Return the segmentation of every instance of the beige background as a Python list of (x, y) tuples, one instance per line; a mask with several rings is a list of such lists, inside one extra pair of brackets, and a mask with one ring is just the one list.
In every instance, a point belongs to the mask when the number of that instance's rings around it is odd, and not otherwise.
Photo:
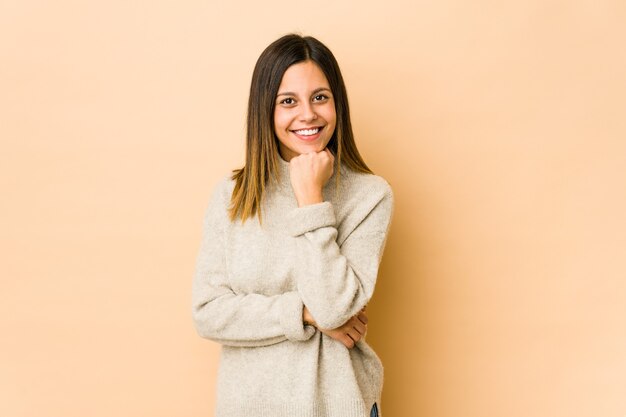
[(359, 148), (370, 166), (392, 184), (396, 195), (396, 212), (370, 315), (368, 339), (385, 363), (384, 409), (387, 416), (449, 417), (626, 416), (626, 123), (624, 98), (626, 94), (626, 7), (624, 1), (497, 1), (265, 2), (232, 3), (197, 1), (6, 1), (0, 2), (0, 251), (0, 331), (0, 414), (4, 417), (212, 416), (218, 345), (196, 336), (190, 314), (190, 289), (203, 212), (211, 189), (221, 175), (243, 162), (245, 109), (251, 73), (258, 55), (273, 39), (293, 30), (316, 36), (333, 50), (345, 75)]

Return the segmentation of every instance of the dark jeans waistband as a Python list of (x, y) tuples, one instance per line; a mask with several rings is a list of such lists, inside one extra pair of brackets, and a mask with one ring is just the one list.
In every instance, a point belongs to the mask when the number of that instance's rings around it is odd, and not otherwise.
[(378, 410), (377, 403), (374, 403), (373, 407), (372, 408), (370, 413), (370, 417), (378, 417)]

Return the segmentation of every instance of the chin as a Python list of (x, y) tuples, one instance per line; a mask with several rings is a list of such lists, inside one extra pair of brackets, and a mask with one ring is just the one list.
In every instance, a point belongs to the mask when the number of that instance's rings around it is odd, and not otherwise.
[(320, 145), (312, 145), (308, 146), (300, 146), (293, 151), (298, 154), (298, 155), (313, 152), (318, 152), (322, 151), (325, 147), (320, 147)]

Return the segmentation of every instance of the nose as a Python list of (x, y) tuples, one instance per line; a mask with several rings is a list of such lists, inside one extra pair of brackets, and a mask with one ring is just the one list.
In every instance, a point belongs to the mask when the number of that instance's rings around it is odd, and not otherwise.
[(311, 103), (309, 102), (304, 102), (304, 103), (301, 108), (301, 112), (300, 117), (301, 121), (305, 121), (304, 122), (313, 120), (317, 118), (317, 115)]

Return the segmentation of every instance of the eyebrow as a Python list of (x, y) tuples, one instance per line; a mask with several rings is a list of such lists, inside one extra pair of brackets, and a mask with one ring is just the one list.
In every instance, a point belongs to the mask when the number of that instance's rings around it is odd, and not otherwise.
[[(313, 90), (312, 94), (315, 94), (321, 91), (327, 90), (326, 91), (330, 92), (332, 91), (328, 88), (324, 87), (320, 87), (314, 90)], [(296, 94), (292, 92), (280, 92), (282, 93), (278, 93), (277, 96), (286, 95), (291, 95), (296, 96)]]

